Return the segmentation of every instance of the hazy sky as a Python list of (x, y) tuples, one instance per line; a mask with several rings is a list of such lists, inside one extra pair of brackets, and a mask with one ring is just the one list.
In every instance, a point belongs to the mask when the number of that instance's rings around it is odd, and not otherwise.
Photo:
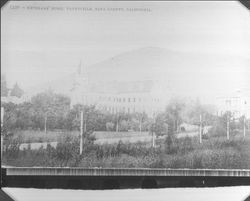
[[(249, 68), (250, 52), (250, 12), (238, 2), (228, 1), (174, 2), (104, 2), (31, 2), (8, 2), (1, 11), (1, 63), (2, 73), (5, 73), (10, 86), (17, 81), (22, 88), (26, 89), (30, 87), (74, 72), (80, 60), (87, 65), (93, 64), (123, 52), (149, 46), (191, 52), (207, 53), (219, 55), (227, 55), (240, 58), (242, 64), (247, 59)], [(132, 11), (133, 8), (146, 9), (142, 11)], [(83, 10), (73, 10), (78, 7)], [(250, 69), (245, 73), (250, 75)], [(245, 70), (247, 66), (242, 66)], [(99, 10), (104, 8), (107, 10)]]

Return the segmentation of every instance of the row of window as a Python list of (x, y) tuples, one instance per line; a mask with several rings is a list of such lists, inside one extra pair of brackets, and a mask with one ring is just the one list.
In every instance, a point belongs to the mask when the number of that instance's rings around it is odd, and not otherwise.
[[(100, 95), (99, 100), (103, 101), (116, 102), (118, 103), (123, 102), (128, 102), (128, 103), (132, 102), (136, 103), (134, 102), (141, 102), (142, 100), (146, 102), (148, 99), (146, 98), (133, 98), (135, 97), (131, 98), (130, 97), (128, 98), (119, 98), (105, 97), (101, 97)], [(159, 99), (155, 98), (156, 99), (152, 99), (152, 101), (157, 102), (159, 102)]]
[[(139, 108), (139, 110), (134, 107), (133, 108), (127, 107), (118, 108), (116, 107), (100, 106), (99, 106), (101, 110), (103, 110), (111, 113), (114, 114), (121, 112), (128, 113), (142, 112), (146, 112), (146, 110), (141, 108), (140, 110)], [(151, 111), (154, 112), (155, 112), (155, 110)]]
[[(136, 111), (135, 107), (132, 108), (126, 107), (119, 108), (115, 107), (110, 107), (104, 106), (100, 108), (102, 109), (109, 112), (114, 113), (122, 112), (127, 113), (135, 113)], [(144, 111), (145, 110), (141, 111), (144, 112)]]

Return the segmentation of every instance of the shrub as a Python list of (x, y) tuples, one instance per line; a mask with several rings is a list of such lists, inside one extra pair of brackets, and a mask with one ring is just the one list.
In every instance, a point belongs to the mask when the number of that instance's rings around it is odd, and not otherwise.
[(189, 152), (193, 150), (194, 149), (192, 141), (193, 140), (189, 137), (185, 137), (181, 143), (181, 146), (179, 148), (180, 152), (184, 153), (184, 154)]
[(5, 153), (7, 158), (17, 158), (19, 156), (21, 141), (22, 143), (22, 138), (20, 137), (16, 138), (13, 138), (6, 141), (5, 141), (4, 145), (5, 144), (6, 149)]
[(119, 128), (120, 131), (128, 131), (129, 127), (128, 122), (126, 120), (122, 120), (120, 123)]
[(114, 129), (114, 125), (115, 127), (114, 123), (110, 122), (107, 122), (106, 125), (106, 130), (109, 131), (113, 131)]
[(174, 168), (249, 168), (249, 138), (240, 138), (236, 137), (228, 140), (224, 137), (213, 137), (199, 145), (198, 138), (190, 138), (188, 137), (180, 139), (172, 137), (169, 149), (166, 142), (157, 147), (153, 148), (147, 144), (142, 142), (134, 143), (125, 143), (121, 142), (114, 144), (95, 145), (93, 142), (86, 140), (83, 147), (83, 154), (79, 156), (79, 138), (66, 135), (62, 135), (61, 140), (54, 149), (49, 143), (46, 149), (32, 150), (28, 149), (23, 151), (19, 150), (20, 142), (22, 141), (21, 137), (17, 138), (11, 138), (5, 143), (7, 148), (3, 160), (7, 165), (26, 166), (58, 166), (87, 167), (127, 167)]

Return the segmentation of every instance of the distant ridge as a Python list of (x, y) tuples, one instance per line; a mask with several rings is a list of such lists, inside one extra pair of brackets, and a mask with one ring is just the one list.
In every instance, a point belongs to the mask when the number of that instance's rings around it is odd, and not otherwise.
[[(87, 74), (90, 83), (95, 83), (115, 81), (125, 81), (127, 82), (132, 81), (155, 80), (162, 82), (167, 94), (195, 97), (211, 97), (222, 94), (225, 92), (230, 91), (233, 86), (245, 84), (243, 78), (241, 84), (239, 80), (229, 79), (234, 75), (239, 77), (242, 76), (242, 68), (249, 66), (249, 60), (223, 55), (202, 54), (187, 52), (182, 52), (174, 51), (158, 47), (144, 47), (134, 50), (125, 52), (112, 57), (93, 65), (87, 66)], [(50, 88), (54, 91), (69, 94), (69, 92), (74, 80), (74, 73), (76, 72), (77, 66), (72, 67), (72, 74), (66, 77), (50, 82), (38, 87), (32, 89), (39, 92), (42, 89)]]

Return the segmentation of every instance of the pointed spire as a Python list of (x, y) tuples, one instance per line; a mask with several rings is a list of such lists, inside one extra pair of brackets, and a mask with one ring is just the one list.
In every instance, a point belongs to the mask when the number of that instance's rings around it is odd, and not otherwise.
[(82, 60), (80, 60), (80, 62), (77, 68), (77, 74), (80, 75), (86, 76), (87, 74), (87, 69), (85, 65), (82, 65)]
[(78, 66), (77, 73), (80, 75), (82, 72), (82, 63), (81, 65), (82, 61), (80, 59), (80, 62)]

